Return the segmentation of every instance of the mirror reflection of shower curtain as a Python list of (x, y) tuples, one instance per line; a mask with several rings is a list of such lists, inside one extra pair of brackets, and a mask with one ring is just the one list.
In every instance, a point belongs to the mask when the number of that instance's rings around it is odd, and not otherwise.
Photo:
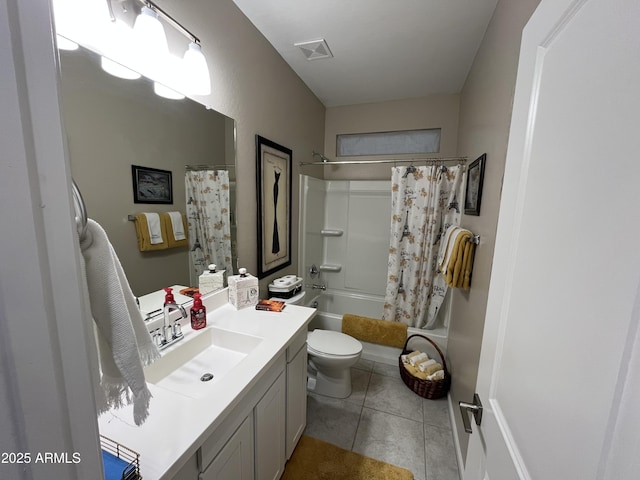
[(216, 264), (218, 270), (226, 270), (226, 276), (233, 274), (231, 241), (231, 232), (229, 194), (230, 189), (228, 172), (223, 170), (199, 170), (185, 172), (185, 188), (190, 247), (190, 277), (192, 286), (198, 286), (198, 276), (212, 263)]
[(383, 315), (383, 319), (403, 322), (412, 327), (433, 328), (440, 308), (446, 295), (447, 286), (441, 275), (437, 274), (437, 258), (441, 238), (449, 225), (459, 225), (461, 216), (459, 207), (465, 174), (463, 166), (444, 167), (440, 166), (430, 166), (420, 167), (392, 167), (392, 212), (387, 285)]

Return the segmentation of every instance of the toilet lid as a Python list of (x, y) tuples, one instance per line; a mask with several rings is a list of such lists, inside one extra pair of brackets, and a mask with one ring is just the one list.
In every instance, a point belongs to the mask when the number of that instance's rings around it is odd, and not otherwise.
[(317, 329), (308, 333), (307, 340), (307, 344), (310, 349), (324, 354), (335, 355), (355, 355), (362, 351), (362, 345), (359, 341), (352, 337), (343, 333), (335, 331)]

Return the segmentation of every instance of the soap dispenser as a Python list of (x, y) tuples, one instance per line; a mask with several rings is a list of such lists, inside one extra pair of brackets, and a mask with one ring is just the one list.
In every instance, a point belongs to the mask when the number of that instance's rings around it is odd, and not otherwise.
[(206, 325), (206, 307), (202, 304), (201, 297), (201, 293), (195, 293), (194, 298), (193, 305), (190, 310), (190, 314), (191, 328), (194, 330), (198, 330), (204, 328)]
[[(174, 304), (176, 303), (172, 291), (173, 289), (169, 287), (165, 287), (167, 288), (164, 288), (165, 294), (164, 305), (170, 304)], [(175, 308), (171, 308), (170, 310), (175, 310)]]

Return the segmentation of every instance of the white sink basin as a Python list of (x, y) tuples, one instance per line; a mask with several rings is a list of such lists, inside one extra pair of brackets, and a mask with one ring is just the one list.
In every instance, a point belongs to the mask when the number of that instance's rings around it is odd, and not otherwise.
[(208, 326), (203, 332), (189, 332), (185, 334), (185, 338), (166, 350), (162, 352), (162, 357), (151, 365), (145, 368), (145, 377), (148, 383), (193, 398), (198, 398), (207, 393), (212, 385), (218, 382), (255, 349), (261, 343), (262, 338), (250, 335)]

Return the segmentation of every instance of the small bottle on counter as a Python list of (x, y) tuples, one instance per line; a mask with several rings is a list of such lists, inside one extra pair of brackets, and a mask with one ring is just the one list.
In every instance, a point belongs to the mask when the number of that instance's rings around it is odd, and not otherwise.
[(218, 290), (224, 288), (224, 276), (225, 270), (217, 271), (215, 264), (210, 264), (207, 271), (203, 272), (199, 277), (199, 292), (203, 295), (210, 292)]
[(190, 310), (190, 314), (191, 328), (194, 330), (198, 330), (204, 328), (206, 325), (206, 307), (202, 304), (201, 297), (201, 293), (195, 293), (194, 298), (193, 305)]

